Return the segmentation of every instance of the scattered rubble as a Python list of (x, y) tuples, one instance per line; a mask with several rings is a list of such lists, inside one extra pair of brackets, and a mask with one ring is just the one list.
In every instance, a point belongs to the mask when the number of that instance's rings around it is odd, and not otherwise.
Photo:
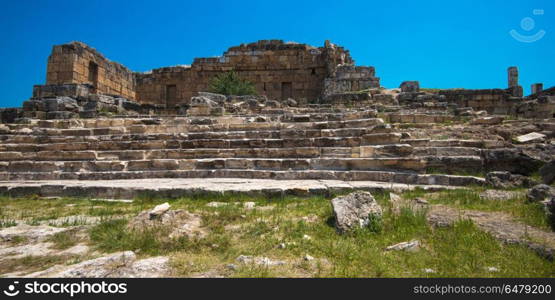
[(511, 216), (501, 212), (490, 212), (467, 210), (460, 210), (442, 205), (433, 205), (428, 212), (427, 217), (428, 222), (434, 226), (441, 227), (451, 226), (455, 222), (462, 219), (470, 219), (480, 229), (491, 234), (495, 238), (507, 244), (520, 244), (529, 248), (547, 259), (552, 260), (555, 252), (555, 233), (546, 231), (514, 221)]
[(539, 169), (544, 163), (540, 160), (532, 157), (526, 153), (521, 149), (491, 149), (483, 152), (485, 168), (489, 171), (503, 171), (527, 176), (539, 170)]
[(403, 242), (389, 246), (384, 250), (389, 251), (393, 251), (391, 250), (401, 251), (414, 252), (419, 250), (421, 246), (420, 247), (420, 242), (417, 240), (411, 240), (413, 241)]
[(414, 202), (417, 204), (428, 204), (428, 201), (422, 198), (417, 197), (417, 198), (414, 199)]
[(257, 256), (257, 257), (241, 255), (240, 256), (236, 258), (236, 261), (240, 263), (245, 264), (247, 265), (252, 264), (260, 266), (269, 267), (285, 265), (286, 263), (285, 261), (277, 260), (273, 260), (267, 257)]
[(487, 117), (482, 117), (474, 119), (471, 123), (471, 124), (482, 125), (495, 125), (503, 123), (504, 117), (498, 116), (489, 116)]
[(155, 207), (151, 210), (149, 212), (149, 217), (150, 219), (154, 219), (160, 217), (160, 216), (168, 211), (170, 207), (169, 203), (166, 202)]
[(544, 140), (546, 137), (546, 135), (540, 133), (534, 132), (519, 136), (515, 138), (515, 142), (520, 143), (540, 142)]
[(489, 189), (484, 191), (479, 194), (480, 198), (488, 200), (504, 201), (512, 199), (521, 195), (521, 193), (517, 192), (510, 191), (496, 190)]
[(30, 242), (41, 242), (46, 240), (56, 234), (72, 230), (72, 228), (68, 227), (56, 227), (45, 225), (33, 226), (25, 224), (19, 224), (15, 226), (0, 229), (0, 240), (8, 242), (16, 238), (23, 238)]
[(216, 208), (226, 206), (230, 203), (221, 202), (217, 202), (213, 201), (214, 202), (210, 202), (206, 204), (207, 207), (211, 207)]
[(499, 269), (495, 267), (487, 267), (487, 270), (490, 272), (499, 272)]
[(164, 228), (170, 229), (169, 238), (179, 238), (185, 236), (189, 238), (203, 238), (207, 233), (202, 227), (202, 220), (200, 216), (188, 212), (184, 210), (169, 210), (171, 206), (167, 203), (164, 203), (151, 210), (147, 210), (140, 213), (128, 223), (128, 228), (132, 230), (154, 230)]
[(244, 208), (248, 210), (251, 210), (255, 208), (256, 204), (255, 202), (244, 202), (243, 205)]
[(119, 252), (67, 266), (58, 265), (45, 270), (25, 275), (25, 277), (31, 278), (42, 277), (69, 278), (143, 278), (166, 277), (171, 276), (168, 256), (152, 257), (138, 260), (135, 254), (131, 251)]
[(525, 176), (517, 174), (511, 174), (510, 172), (496, 171), (494, 172), (490, 172), (486, 174), (486, 183), (490, 185), (495, 188), (502, 189), (512, 188), (519, 187), (525, 187), (529, 188), (539, 183)]
[(527, 199), (531, 202), (541, 202), (549, 199), (550, 198), (555, 197), (555, 188), (549, 186), (544, 184), (539, 184), (530, 189), (527, 194)]
[(307, 254), (302, 258), (306, 261), (310, 261), (314, 260), (314, 257), (311, 256)]

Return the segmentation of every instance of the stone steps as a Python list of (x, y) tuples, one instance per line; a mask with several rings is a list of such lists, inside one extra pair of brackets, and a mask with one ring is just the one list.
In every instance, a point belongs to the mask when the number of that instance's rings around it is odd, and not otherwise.
[[(380, 153), (389, 154), (398, 152), (401, 156), (410, 154), (414, 147), (416, 155), (433, 155), (437, 153), (448, 156), (450, 152), (459, 153), (455, 155), (478, 155), (479, 149), (486, 149), (501, 148), (505, 145), (496, 141), (460, 140), (412, 140), (402, 139), (398, 133), (385, 133), (381, 134), (370, 134), (359, 137), (331, 137), (309, 138), (293, 138), (271, 139), (264, 138), (252, 139), (180, 139), (175, 136), (165, 136), (166, 139), (149, 139), (145, 136), (139, 137), (144, 139), (127, 140), (103, 139), (83, 139), (68, 141), (64, 139), (56, 140), (49, 139), (41, 143), (37, 140), (33, 143), (0, 143), (0, 160), (16, 160), (36, 156), (38, 152), (65, 151), (113, 151), (142, 150), (217, 149), (298, 148), (323, 148), (360, 147), (360, 151), (366, 150), (362, 157), (374, 156)], [(27, 142), (30, 140), (23, 140), (20, 142)], [(125, 138), (133, 138), (131, 135)], [(21, 152), (26, 152), (24, 156)]]
[(267, 114), (263, 113), (242, 115), (236, 115), (215, 117), (211, 116), (195, 117), (171, 116), (164, 116), (150, 117), (146, 116), (140, 117), (129, 117), (117, 116), (113, 118), (85, 119), (63, 120), (44, 120), (38, 121), (38, 126), (46, 128), (75, 128), (82, 127), (87, 128), (110, 127), (126, 127), (136, 125), (151, 124), (155, 122), (167, 123), (173, 125), (188, 125), (195, 120), (210, 120), (216, 123), (226, 123), (239, 122), (243, 123), (250, 118), (265, 117), (284, 123), (313, 122), (321, 122), (340, 121), (360, 119), (375, 118), (377, 114), (376, 110), (349, 111), (339, 110), (333, 111), (328, 110), (320, 111), (310, 110), (294, 112), (284, 112)]
[(352, 181), (348, 182), (335, 180), (282, 180), (260, 179), (218, 178), (189, 178), (185, 180), (178, 178), (161, 178), (157, 179), (111, 180), (104, 181), (100, 180), (89, 181), (83, 180), (54, 180), (36, 181), (0, 182), (0, 194), (16, 197), (26, 197), (35, 195), (43, 197), (83, 197), (97, 199), (133, 199), (137, 197), (151, 196), (162, 199), (169, 199), (197, 195), (204, 195), (208, 193), (238, 195), (236, 194), (259, 195), (266, 197), (281, 197), (287, 195), (305, 196), (310, 195), (329, 195), (334, 192), (343, 193), (355, 190), (363, 190), (375, 193), (381, 193), (388, 191), (400, 192), (417, 188), (429, 191), (435, 191), (450, 188), (444, 185), (421, 185), (368, 181)]
[(113, 158), (117, 160), (167, 159), (211, 158), (288, 158), (307, 158), (324, 157), (328, 156), (333, 157), (351, 157), (359, 154), (360, 149), (357, 147), (331, 147), (327, 148), (323, 147), (299, 147), (295, 148), (253, 148), (249, 149), (237, 148), (232, 149), (220, 148), (186, 149), (164, 149), (142, 150), (90, 151), (49, 151), (27, 152), (0, 152), (0, 161), (7, 161), (32, 160), (40, 161), (45, 160), (52, 160), (56, 161), (61, 160), (75, 161), (84, 160), (103, 160)]
[(238, 115), (218, 116), (191, 116), (187, 117), (181, 116), (157, 116), (153, 117), (147, 116), (117, 116), (109, 118), (85, 119), (68, 119), (46, 120), (33, 120), (28, 124), (6, 124), (9, 128), (16, 129), (26, 128), (30, 125), (45, 128), (57, 128), (61, 129), (80, 128), (121, 127), (127, 127), (135, 125), (169, 124), (173, 126), (182, 125), (188, 125), (198, 122), (210, 122), (214, 124), (247, 123), (254, 118), (261, 117), (285, 123), (312, 122), (319, 122), (342, 121), (360, 119), (376, 118), (377, 114), (375, 110), (361, 110), (363, 111), (333, 112), (288, 112), (276, 114), (267, 114), (263, 113)]
[(468, 176), (433, 174), (420, 174), (408, 172), (376, 171), (341, 171), (319, 170), (289, 170), (285, 171), (265, 170), (240, 170), (219, 169), (215, 170), (194, 170), (140, 171), (94, 172), (68, 172), (0, 173), (0, 180), (12, 183), (19, 181), (42, 180), (108, 180), (174, 178), (234, 178), (288, 180), (335, 180), (355, 182), (360, 181), (372, 181), (393, 183), (452, 186), (483, 185), (485, 182), (483, 178)]
[(0, 145), (0, 150), (5, 151), (39, 151), (44, 149), (48, 149), (52, 151), (60, 151), (64, 149), (71, 150), (138, 150), (161, 149), (185, 149), (208, 148), (220, 148), (224, 149), (235, 148), (275, 148), (308, 147), (353, 147), (368, 144), (362, 137), (325, 137), (324, 138), (270, 139), (214, 139), (192, 140), (148, 140), (126, 141), (94, 141), (79, 143), (63, 143), (43, 145), (35, 144), (7, 144)]
[(91, 140), (84, 142), (78, 142), (74, 141), (54, 144), (20, 143), (11, 144), (7, 143), (0, 144), (0, 151), (43, 151), (47, 149), (52, 151), (73, 150), (136, 150), (159, 149), (182, 149), (205, 148), (278, 148), (301, 147), (355, 147), (369, 145), (398, 144), (401, 139), (401, 135), (397, 133), (382, 133), (380, 134), (368, 134), (357, 137), (339, 137), (295, 138), (291, 137), (287, 138), (260, 138), (238, 139), (191, 139), (184, 138), (180, 139), (154, 140), (100, 140), (102, 141)]
[(79, 150), (88, 148), (86, 143), (66, 144), (64, 148), (57, 144), (47, 144), (25, 149), (30, 151), (0, 151), (0, 162), (29, 160), (36, 161), (79, 161), (102, 160), (133, 160), (156, 159), (244, 158), (308, 158), (331, 157), (358, 158), (380, 158), (430, 156), (481, 156), (483, 149), (476, 148), (454, 147), (413, 147), (407, 144), (374, 145), (355, 147), (295, 147), (273, 148), (210, 148), (178, 149), (120, 150)]
[(426, 123), (431, 124), (444, 123), (458, 121), (460, 118), (450, 115), (429, 114), (415, 113), (405, 114), (389, 113), (385, 113), (385, 120), (389, 123), (398, 123), (402, 124), (404, 123), (415, 124), (419, 124)]
[[(371, 111), (340, 114), (296, 114), (274, 115), (265, 122), (247, 122), (248, 117), (111, 119), (85, 120), (39, 121), (37, 126), (19, 125), (9, 128), (21, 131), (17, 134), (0, 133), (0, 180), (19, 182), (27, 180), (104, 180), (164, 178), (232, 178), (255, 179), (370, 181), (410, 184), (463, 186), (471, 184), (483, 185), (483, 178), (438, 174), (424, 174), (428, 172), (451, 174), (476, 173), (484, 169), (482, 150), (504, 146), (496, 141), (408, 139), (409, 135), (395, 132)], [(313, 121), (324, 118), (328, 121)]]
[(472, 147), (451, 147), (413, 147), (411, 154), (417, 156), (436, 156), (434, 155), (441, 156), (481, 156), (482, 152), (482, 148)]
[(276, 139), (293, 138), (343, 137), (353, 137), (376, 133), (391, 133), (389, 126), (381, 125), (366, 128), (325, 129), (292, 129), (272, 130), (250, 131), (218, 131), (179, 133), (132, 134), (126, 133), (76, 136), (76, 135), (65, 136), (63, 135), (37, 135), (33, 134), (25, 135), (0, 135), (0, 140), (3, 144), (18, 143), (38, 143), (81, 142), (100, 141), (98, 140), (108, 141), (119, 140), (117, 141), (158, 140), (168, 140), (172, 139), (187, 140), (212, 139), (241, 139), (264, 138)]
[(399, 157), (377, 158), (305, 158), (301, 159), (295, 158), (217, 158), (195, 159), (154, 159), (132, 160), (94, 160), (50, 161), (46, 160), (40, 161), (24, 160), (20, 161), (0, 162), (0, 171), (15, 172), (47, 172), (64, 171), (68, 172), (75, 171), (134, 171), (165, 170), (220, 169), (249, 169), (292, 170), (296, 169), (303, 170), (398, 170), (424, 171), (428, 167), (441, 167), (441, 164), (448, 164), (448, 167), (463, 169), (472, 168), (481, 168), (482, 160), (479, 156), (424, 156), (422, 157)]
[[(208, 125), (174, 124), (148, 125), (143, 124), (139, 125), (119, 126), (107, 126), (90, 128), (84, 127), (77, 127), (69, 129), (62, 129), (37, 126), (31, 127), (24, 125), (12, 126), (14, 131), (25, 129), (36, 129), (41, 130), (42, 134), (54, 136), (85, 136), (119, 134), (172, 133), (204, 132), (209, 131), (255, 131), (268, 130), (319, 129), (366, 128), (384, 124), (383, 120), (379, 118), (370, 118), (366, 119), (357, 119), (341, 121), (309, 122), (266, 122), (240, 123), (236, 124), (232, 123)], [(22, 133), (12, 132), (7, 135), (27, 135), (30, 133)]]
[(423, 139), (401, 139), (400, 141), (401, 143), (408, 144), (414, 147), (460, 147), (479, 148), (484, 149), (501, 148), (506, 147), (505, 141), (493, 140), (469, 140), (447, 139), (443, 140)]

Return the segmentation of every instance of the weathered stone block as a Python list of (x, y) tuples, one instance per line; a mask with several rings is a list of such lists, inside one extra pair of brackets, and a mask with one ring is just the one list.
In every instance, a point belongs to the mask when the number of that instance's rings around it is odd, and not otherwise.
[(362, 145), (378, 145), (391, 144), (400, 143), (400, 142), (402, 135), (399, 133), (378, 133), (374, 134), (369, 134), (362, 136)]

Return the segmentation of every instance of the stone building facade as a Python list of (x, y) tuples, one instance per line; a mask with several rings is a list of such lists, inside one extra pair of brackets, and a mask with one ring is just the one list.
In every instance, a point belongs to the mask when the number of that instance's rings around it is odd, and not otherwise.
[(79, 85), (93, 93), (119, 96), (145, 104), (163, 105), (170, 109), (180, 104), (186, 104), (200, 92), (207, 91), (210, 81), (215, 75), (233, 70), (243, 79), (253, 82), (258, 94), (266, 96), (270, 99), (281, 100), (292, 98), (302, 101), (309, 102), (330, 94), (379, 87), (379, 78), (375, 77), (374, 67), (355, 66), (348, 50), (326, 41), (324, 47), (314, 47), (306, 44), (286, 43), (281, 40), (262, 40), (254, 43), (244, 44), (229, 48), (222, 56), (209, 58), (196, 58), (190, 66), (165, 67), (142, 73), (132, 72), (122, 65), (111, 61), (94, 49), (80, 42), (54, 46), (48, 61), (46, 85), (35, 86), (35, 95), (41, 94), (41, 91), (52, 91), (57, 86)]
[[(103, 94), (118, 95), (130, 99), (135, 99), (135, 79), (134, 73), (122, 65), (118, 63), (110, 61), (94, 49), (81, 42), (72, 42), (72, 43), (54, 46), (48, 60), (47, 68), (46, 85), (51, 86), (70, 84), (89, 84), (92, 92)], [(45, 90), (54, 89), (54, 87), (44, 87)], [(34, 90), (40, 90), (41, 86)]]

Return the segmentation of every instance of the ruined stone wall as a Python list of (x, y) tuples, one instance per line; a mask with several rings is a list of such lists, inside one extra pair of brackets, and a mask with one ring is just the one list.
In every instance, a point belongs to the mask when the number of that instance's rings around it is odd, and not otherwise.
[(374, 67), (370, 67), (349, 65), (340, 65), (335, 68), (334, 74), (330, 77), (325, 79), (324, 88), (324, 96), (328, 96), (341, 93), (357, 91), (373, 88), (380, 88), (379, 78), (375, 77), (375, 71)]
[(211, 79), (218, 74), (233, 70), (243, 79), (254, 83), (259, 95), (264, 95), (271, 99), (282, 100), (293, 98), (301, 101), (311, 100), (320, 97), (324, 86), (324, 80), (328, 75), (328, 62), (333, 61), (353, 62), (348, 53), (349, 52), (340, 47), (335, 46), (331, 52), (325, 47), (316, 48), (305, 44), (285, 43), (280, 40), (263, 40), (255, 43), (247, 44), (229, 48), (221, 57), (207, 58), (196, 58), (191, 66), (181, 66), (157, 69), (145, 74), (136, 74), (136, 89), (138, 102), (166, 104), (170, 107), (178, 103), (186, 103), (199, 92), (207, 90)]
[[(191, 70), (189, 66), (179, 66), (175, 67), (167, 67), (153, 70), (147, 73), (135, 73), (136, 83), (136, 93), (137, 99), (140, 103), (157, 104), (163, 104), (172, 107), (184, 101), (184, 99), (190, 99), (193, 94), (188, 92), (191, 86), (192, 77), (191, 74)], [(173, 86), (173, 98), (169, 95)]]
[(24, 111), (20, 108), (0, 108), (0, 124), (5, 123), (14, 123), (17, 119), (22, 117)]
[(54, 46), (51, 54), (48, 59), (46, 85), (79, 84), (90, 84), (96, 93), (122, 96), (131, 99), (135, 99), (135, 91), (134, 76), (132, 72), (122, 65), (118, 63), (110, 61), (94, 49), (80, 42), (74, 42), (67, 44)]
[(475, 110), (484, 110), (491, 114), (508, 114), (514, 111), (514, 107), (521, 101), (521, 98), (513, 97), (511, 95), (507, 90), (501, 89), (479, 89), (475, 90), (469, 89), (454, 89), (452, 90), (440, 90), (437, 94), (445, 96), (446, 102), (454, 103), (461, 107), (471, 107)]
[(279, 40), (262, 40), (254, 43), (244, 44), (230, 48), (220, 57), (196, 58), (190, 66), (185, 65), (161, 68), (142, 73), (133, 73), (120, 64), (110, 61), (94, 49), (82, 43), (78, 42), (55, 46), (48, 60), (47, 85), (35, 87), (35, 96), (59, 90), (57, 86), (70, 85), (89, 86), (92, 93), (115, 95), (147, 104), (163, 105), (172, 109), (181, 104), (188, 104), (191, 98), (200, 92), (207, 91), (210, 82), (216, 75), (233, 70), (243, 79), (253, 83), (258, 94), (274, 100), (296, 99), (300, 103), (307, 103), (323, 96), (325, 87), (332, 92), (348, 92), (379, 86), (379, 79), (374, 76), (374, 67), (355, 67), (348, 50), (326, 41), (323, 47), (318, 47)]
[(537, 91), (536, 93), (532, 92), (529, 96), (525, 97), (529, 99), (534, 99), (540, 96), (555, 96), (555, 86), (547, 89), (540, 89), (542, 90), (538, 93)]

